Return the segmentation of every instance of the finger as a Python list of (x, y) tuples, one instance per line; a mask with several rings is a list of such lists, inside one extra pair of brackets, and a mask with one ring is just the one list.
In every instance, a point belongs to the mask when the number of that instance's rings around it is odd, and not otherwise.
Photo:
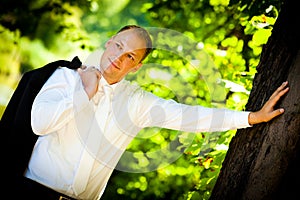
[(283, 90), (288, 84), (288, 81), (283, 82), (278, 88), (277, 91)]
[(95, 72), (96, 74), (97, 72), (97, 76), (101, 75), (101, 73), (99, 69), (95, 67), (92, 67), (91, 71)]
[(281, 91), (287, 86), (288, 82), (289, 81), (286, 81), (282, 83), (273, 93), (270, 98), (270, 99), (277, 95), (279, 92), (280, 94), (280, 90)]
[(282, 108), (274, 110), (271, 114), (271, 119), (276, 117), (284, 113), (284, 109)]
[(95, 67), (93, 66), (89, 66), (91, 67), (87, 67), (86, 70), (89, 71), (94, 71), (95, 69)]
[(80, 69), (84, 70), (88, 67), (86, 65), (81, 65)]
[(289, 87), (284, 88), (286, 89), (280, 91), (277, 96), (281, 97), (286, 94), (289, 90)]
[(286, 85), (287, 85), (287, 81), (286, 81), (282, 83), (273, 93), (270, 98), (274, 97), (275, 96), (282, 90), (283, 90)]
[(95, 70), (95, 72), (97, 76), (97, 78), (101, 78), (102, 76), (99, 70), (97, 70), (99, 69)]
[[(274, 107), (277, 103), (283, 94), (279, 94), (277, 95), (271, 99), (268, 100), (264, 106), (265, 109), (269, 110), (273, 110)], [(287, 92), (288, 90), (288, 88), (284, 91), (282, 92)]]
[(289, 90), (289, 87), (285, 88), (285, 89), (280, 91), (270, 99), (273, 105), (275, 105), (282, 96), (286, 94)]
[(98, 79), (101, 78), (101, 74), (99, 69), (94, 66), (90, 66), (92, 67), (89, 67), (90, 72), (95, 73)]

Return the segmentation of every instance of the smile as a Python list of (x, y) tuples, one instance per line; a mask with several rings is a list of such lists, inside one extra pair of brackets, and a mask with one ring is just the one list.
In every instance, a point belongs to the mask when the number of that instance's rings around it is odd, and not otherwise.
[(113, 61), (109, 58), (109, 62), (111, 63), (111, 67), (112, 66), (115, 68), (120, 69), (120, 67)]

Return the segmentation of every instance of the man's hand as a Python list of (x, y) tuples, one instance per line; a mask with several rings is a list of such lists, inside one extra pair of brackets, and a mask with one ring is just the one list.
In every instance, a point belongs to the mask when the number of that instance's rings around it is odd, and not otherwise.
[(282, 96), (288, 92), (289, 88), (288, 86), (287, 88), (288, 83), (287, 81), (277, 88), (277, 89), (271, 96), (269, 99), (259, 111), (254, 112), (250, 112), (248, 119), (250, 125), (259, 124), (257, 123), (267, 122), (269, 121), (275, 117), (284, 113), (284, 109), (282, 108), (281, 108), (274, 110), (274, 107), (278, 101)]
[(95, 95), (98, 89), (98, 86), (100, 78), (102, 77), (100, 72), (97, 68), (93, 67), (89, 67), (83, 66), (77, 70), (81, 78), (84, 89), (86, 92), (90, 100), (94, 95)]

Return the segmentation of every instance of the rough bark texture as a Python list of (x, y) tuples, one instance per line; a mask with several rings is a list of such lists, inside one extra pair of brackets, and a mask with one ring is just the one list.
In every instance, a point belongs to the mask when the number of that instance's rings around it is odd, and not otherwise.
[(272, 34), (263, 50), (260, 63), (253, 83), (253, 87), (246, 108), (248, 110), (256, 110), (260, 109), (277, 87), (285, 80), (289, 80), (290, 92), (279, 102), (278, 106), (285, 108), (285, 113), (269, 122), (257, 125), (251, 128), (238, 130), (231, 142), (219, 176), (211, 195), (210, 200), (232, 200), (236, 199), (240, 200), (281, 199), (294, 199), (298, 196), (299, 200), (300, 166), (300, 57), (300, 49), (299, 51), (300, 37), (299, 25), (300, 13), (295, 0), (286, 0), (284, 5), (275, 24)]

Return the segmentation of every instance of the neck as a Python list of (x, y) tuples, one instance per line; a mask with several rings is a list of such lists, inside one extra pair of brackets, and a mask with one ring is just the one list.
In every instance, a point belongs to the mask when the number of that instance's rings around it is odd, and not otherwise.
[(106, 81), (109, 85), (112, 85), (118, 82), (120, 82), (112, 79), (111, 79), (104, 74), (102, 74), (102, 76)]

